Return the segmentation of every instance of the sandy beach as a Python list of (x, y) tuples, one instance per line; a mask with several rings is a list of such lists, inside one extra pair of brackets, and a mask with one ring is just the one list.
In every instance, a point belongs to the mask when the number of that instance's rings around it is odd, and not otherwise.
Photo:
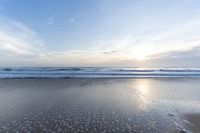
[(200, 113), (196, 114), (194, 113), (190, 113), (192, 114), (185, 114), (185, 116), (189, 123), (189, 129), (193, 132), (198, 132), (196, 133), (200, 132)]
[(192, 132), (196, 133), (200, 132), (200, 90), (200, 78), (150, 78), (116, 79), (111, 79), (106, 79), (4, 79), (0, 80), (0, 132), (17, 132), (15, 133), (27, 132), (36, 133), (41, 132), (45, 133), (54, 132), (63, 133), (61, 132), (72, 133), (129, 133), (169, 133)]

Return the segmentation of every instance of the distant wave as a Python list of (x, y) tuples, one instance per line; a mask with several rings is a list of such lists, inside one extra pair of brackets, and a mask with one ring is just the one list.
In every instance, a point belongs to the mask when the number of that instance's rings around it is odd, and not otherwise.
[(0, 79), (11, 78), (124, 78), (145, 77), (200, 77), (200, 69), (198, 68), (184, 69), (186, 68), (155, 68), (157, 69), (149, 68), (117, 68), (97, 67), (25, 67), (21, 68), (0, 68)]

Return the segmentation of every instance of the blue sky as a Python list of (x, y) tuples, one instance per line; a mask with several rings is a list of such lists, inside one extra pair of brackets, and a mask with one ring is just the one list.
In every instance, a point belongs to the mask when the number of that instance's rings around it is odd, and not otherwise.
[(150, 67), (196, 67), (200, 66), (200, 41), (200, 1), (198, 0), (58, 0), (0, 0), (0, 66), (127, 66)]

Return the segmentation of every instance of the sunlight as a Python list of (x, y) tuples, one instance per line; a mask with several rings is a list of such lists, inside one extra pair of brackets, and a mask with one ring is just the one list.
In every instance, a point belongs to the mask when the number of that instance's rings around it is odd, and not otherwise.
[(143, 110), (148, 110), (148, 106), (151, 102), (150, 98), (149, 100), (150, 90), (149, 81), (145, 79), (141, 79), (143, 80), (136, 80), (133, 85), (134, 85), (135, 89), (136, 92), (138, 97), (138, 101), (137, 104), (138, 102), (138, 107)]
[(153, 52), (150, 48), (149, 48), (145, 46), (140, 46), (136, 48), (133, 53), (133, 57), (137, 60), (144, 60), (148, 59), (148, 56), (154, 53)]
[(136, 58), (134, 59), (141, 60), (145, 60), (146, 59), (146, 55), (143, 53), (137, 53), (134, 57)]
[(147, 80), (140, 80), (136, 82), (136, 87), (137, 91), (141, 93), (143, 95), (148, 96), (149, 92), (149, 84)]

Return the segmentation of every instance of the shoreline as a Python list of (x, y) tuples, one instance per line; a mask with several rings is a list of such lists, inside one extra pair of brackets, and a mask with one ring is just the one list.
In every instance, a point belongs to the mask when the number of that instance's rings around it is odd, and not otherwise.
[(8, 78), (0, 78), (0, 80), (4, 80), (17, 79), (21, 80), (26, 79), (33, 79), (34, 81), (34, 79), (38, 80), (36, 79), (40, 80), (51, 79), (53, 80), (56, 79), (54, 80), (59, 79), (75, 79), (79, 80), (84, 79), (97, 79), (95, 80), (102, 79), (126, 79), (124, 80), (129, 79), (169, 79), (173, 78), (178, 79), (200, 79), (200, 77), (198, 76), (165, 76), (155, 77), (157, 76), (153, 77), (73, 77), (67, 76), (69, 77), (16, 77), (12, 78), (14, 77)]

